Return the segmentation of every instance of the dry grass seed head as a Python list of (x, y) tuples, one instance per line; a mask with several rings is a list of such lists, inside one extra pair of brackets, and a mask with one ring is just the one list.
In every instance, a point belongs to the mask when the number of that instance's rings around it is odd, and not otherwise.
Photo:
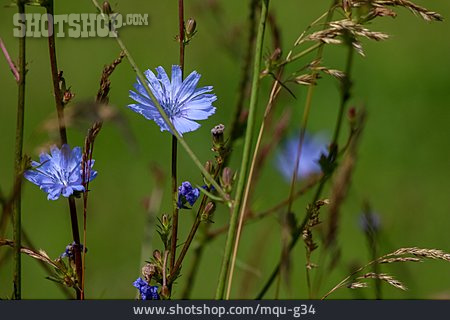
[(357, 278), (358, 280), (363, 279), (378, 279), (386, 282), (396, 288), (406, 291), (407, 289), (408, 288), (399, 281), (393, 277), (383, 273), (377, 273), (369, 272)]

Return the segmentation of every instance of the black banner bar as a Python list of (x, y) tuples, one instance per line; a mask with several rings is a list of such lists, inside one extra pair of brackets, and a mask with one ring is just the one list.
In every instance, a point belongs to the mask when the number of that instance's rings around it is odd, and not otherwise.
[(2, 300), (0, 304), (0, 319), (34, 319), (57, 320), (106, 319), (110, 320), (121, 319), (254, 319), (362, 319), (366, 320), (375, 319), (406, 319), (410, 320), (419, 319), (449, 319), (450, 301), (416, 300), (386, 300), (382, 301), (364, 300), (330, 300), (326, 301), (304, 300), (264, 300), (260, 301), (244, 300), (219, 301), (203, 300), (155, 301), (108, 300), (74, 301), (33, 300), (11, 301)]

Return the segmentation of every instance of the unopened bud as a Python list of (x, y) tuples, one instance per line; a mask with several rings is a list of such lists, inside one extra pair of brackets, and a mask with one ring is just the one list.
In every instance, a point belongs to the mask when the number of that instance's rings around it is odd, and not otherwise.
[(109, 2), (108, 1), (104, 1), (102, 5), (102, 12), (107, 15), (108, 15), (112, 13), (112, 10)]
[(231, 190), (233, 182), (233, 174), (232, 170), (228, 167), (227, 167), (223, 169), (222, 176), (222, 185), (224, 189), (224, 191), (228, 193), (232, 191)]
[(194, 18), (190, 18), (186, 21), (185, 26), (186, 35), (188, 36), (188, 37), (193, 35), (196, 31), (196, 20)]
[(209, 221), (211, 216), (214, 212), (216, 207), (214, 203), (215, 202), (208, 202), (205, 207), (203, 212), (201, 216), (201, 220), (204, 221)]
[(204, 169), (205, 167), (205, 169), (208, 173), (212, 173), (214, 169), (213, 163), (209, 160), (205, 163)]
[(216, 125), (211, 131), (211, 132), (213, 139), (213, 144), (215, 148), (218, 148), (223, 147), (224, 141), (224, 134), (225, 126), (222, 124), (218, 124), (220, 125)]
[(164, 214), (162, 217), (162, 225), (167, 229), (169, 226), (169, 218), (167, 214)]
[(153, 257), (156, 259), (154, 260), (161, 261), (161, 254), (159, 250), (154, 250), (153, 255)]

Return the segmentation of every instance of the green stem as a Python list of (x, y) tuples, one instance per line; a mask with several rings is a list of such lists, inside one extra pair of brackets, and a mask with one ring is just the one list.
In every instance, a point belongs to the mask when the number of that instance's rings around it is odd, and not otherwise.
[(236, 192), (236, 196), (235, 201), (232, 207), (232, 212), (230, 220), (230, 225), (225, 246), (225, 251), (216, 292), (216, 299), (223, 299), (225, 284), (229, 268), (231, 255), (234, 244), (237, 225), (239, 214), (240, 204), (245, 186), (248, 168), (248, 164), (250, 159), (252, 142), (253, 130), (255, 118), (258, 94), (262, 51), (265, 28), (268, 12), (269, 0), (262, 0), (261, 14), (256, 41), (255, 53), (253, 71), (252, 86), (247, 125), (245, 136), (244, 146), (239, 177)]
[[(266, 121), (269, 115), (276, 97), (280, 91), (281, 87), (278, 80), (275, 79), (271, 91), (270, 96), (259, 131), (257, 139), (255, 146), (247, 180), (247, 184), (244, 192), (242, 204), (240, 210), (236, 238), (234, 246), (228, 278), (227, 282), (228, 280), (226, 295), (226, 299), (229, 299), (231, 292), (232, 283), (234, 271), (238, 249), (242, 230), (247, 209), (247, 205), (249, 200), (250, 194), (250, 190), (252, 189), (252, 185), (254, 181), (255, 167), (263, 137), (266, 123)], [(281, 78), (283, 70), (281, 68), (277, 75), (277, 79)]]
[[(26, 38), (24, 34), (19, 40), (19, 74), (20, 76), (18, 84), (18, 98), (17, 119), (16, 132), (15, 155), (15, 181), (18, 180), (19, 186), (21, 185), (20, 181), (22, 180), (17, 177), (22, 176), (23, 166), (22, 162), (23, 150), (24, 118), (25, 102), (25, 85), (26, 63), (26, 57), (25, 53), (26, 47)], [(14, 299), (19, 300), (21, 299), (21, 186), (15, 197), (13, 215), (14, 227), (13, 234), (15, 246), (14, 247), (14, 275), (13, 279), (14, 287)], [(18, 11), (21, 15), (25, 14), (25, 5), (22, 1), (18, 1)]]

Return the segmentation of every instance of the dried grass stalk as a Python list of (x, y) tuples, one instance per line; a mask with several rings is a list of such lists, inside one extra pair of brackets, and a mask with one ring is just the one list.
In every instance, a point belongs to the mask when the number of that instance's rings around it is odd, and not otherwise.
[[(375, 264), (406, 262), (420, 262), (425, 259), (442, 260), (450, 262), (450, 254), (438, 249), (432, 249), (411, 247), (409, 248), (401, 248), (391, 253), (385, 255), (377, 259), (372, 261), (356, 270), (344, 279), (323, 296), (322, 300), (326, 298), (338, 289), (346, 286), (350, 288), (356, 288), (364, 286), (358, 281), (354, 282), (354, 277), (365, 269)], [(399, 289), (406, 290), (406, 286), (391, 276), (381, 273), (376, 273), (370, 272), (356, 278), (356, 280), (367, 279), (369, 278), (382, 280)], [(407, 256), (412, 254), (414, 257)]]
[(393, 286), (396, 288), (406, 291), (407, 289), (408, 288), (399, 281), (393, 277), (383, 273), (375, 273), (371, 272), (364, 274), (364, 275), (357, 278), (358, 280), (363, 279), (378, 279), (384, 281)]
[(410, 247), (412, 248), (401, 248), (394, 252), (385, 256), (386, 257), (395, 256), (399, 256), (408, 254), (416, 256), (416, 257), (432, 259), (437, 259), (444, 260), (450, 262), (450, 254), (438, 249), (425, 249), (414, 247)]
[(419, 262), (423, 261), (419, 258), (409, 257), (398, 257), (396, 258), (389, 258), (378, 260), (378, 263), (381, 264), (386, 264), (400, 262)]
[[(50, 258), (46, 252), (42, 250), (36, 251), (26, 247), (21, 247), (21, 252), (30, 256), (31, 257), (49, 264), (50, 265), (56, 268), (58, 268), (57, 264)], [(14, 241), (6, 239), (0, 239), (0, 247), (3, 246), (7, 246), (14, 247)]]
[(421, 16), (424, 20), (429, 21), (443, 21), (443, 17), (438, 13), (427, 9), (407, 0), (355, 0), (351, 1), (347, 0), (345, 5), (349, 6), (349, 1), (352, 7), (370, 6), (378, 10), (384, 11), (385, 15), (392, 15), (392, 13), (389, 13), (390, 10), (384, 6), (403, 7), (408, 9), (412, 12)]
[(355, 38), (360, 37), (365, 37), (365, 38), (377, 41), (385, 40), (389, 37), (386, 33), (371, 31), (360, 24), (352, 20), (348, 19), (343, 19), (335, 21), (329, 23), (330, 27), (324, 30), (313, 33), (307, 37), (307, 40), (314, 41), (321, 41), (325, 43), (332, 43), (337, 44), (342, 43), (341, 39), (334, 39), (339, 36), (344, 36), (346, 33), (351, 35)]

